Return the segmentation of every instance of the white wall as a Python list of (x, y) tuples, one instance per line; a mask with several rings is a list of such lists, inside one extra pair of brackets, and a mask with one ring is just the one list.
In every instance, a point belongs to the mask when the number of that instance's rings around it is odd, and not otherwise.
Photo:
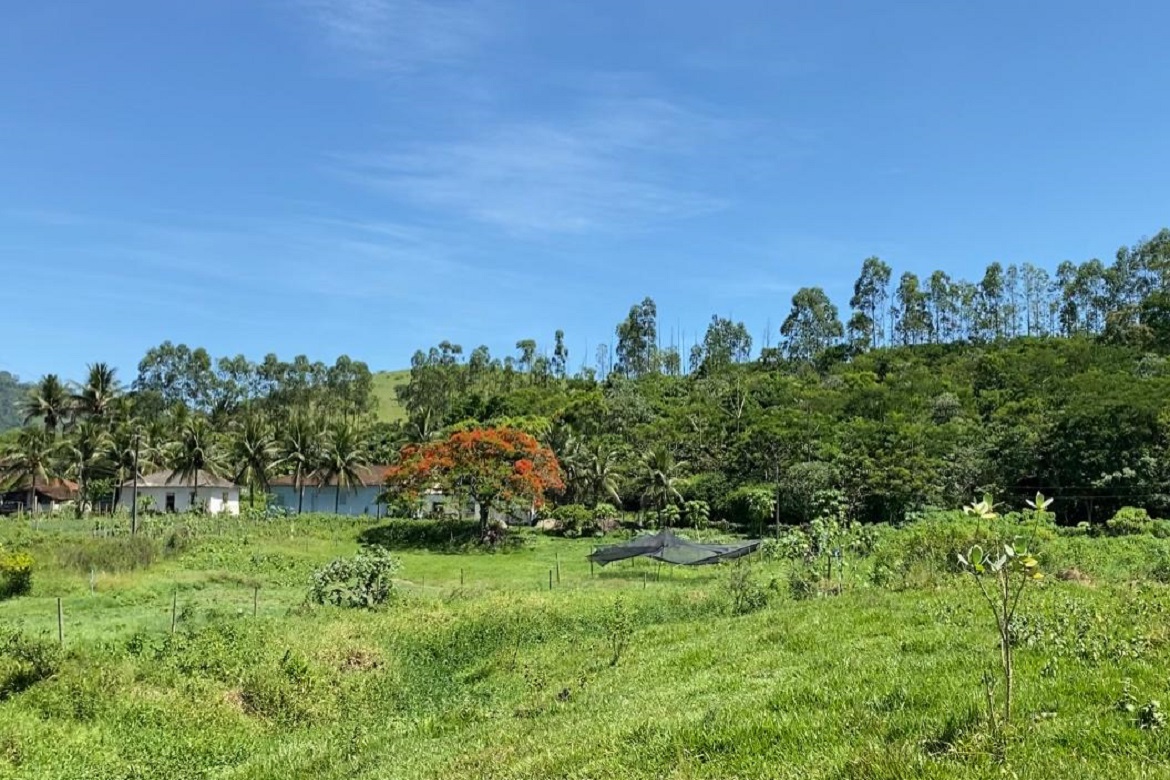
[[(239, 494), (239, 487), (221, 488), (199, 486), (196, 498), (197, 504), (204, 506), (209, 514), (227, 513), (233, 515), (238, 515), (240, 511)], [(151, 496), (153, 500), (152, 511), (164, 512), (167, 508), (167, 494), (174, 494), (174, 512), (190, 512), (192, 488), (177, 485), (165, 487), (138, 487), (139, 503), (146, 496)], [(119, 501), (120, 505), (129, 507), (133, 499), (133, 488), (119, 488)]]

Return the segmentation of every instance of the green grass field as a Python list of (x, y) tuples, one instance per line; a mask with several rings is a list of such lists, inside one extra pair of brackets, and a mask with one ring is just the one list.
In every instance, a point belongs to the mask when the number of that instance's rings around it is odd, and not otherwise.
[[(842, 594), (796, 601), (788, 594), (786, 561), (749, 560), (753, 578), (772, 594), (768, 605), (749, 614), (733, 615), (728, 586), (734, 565), (678, 570), (641, 561), (591, 570), (585, 558), (595, 541), (531, 536), (515, 551), (446, 553), (399, 545), (398, 597), (374, 611), (304, 606), (310, 570), (383, 533), (364, 523), (319, 517), (268, 524), (202, 520), (176, 536), (166, 524), (146, 529), (152, 544), (93, 539), (90, 523), (8, 521), (0, 531), (6, 549), (28, 549), (39, 561), (31, 594), (0, 602), (6, 648), (0, 719), (0, 778), (787, 778), (1149, 778), (1170, 776), (1170, 731), (1137, 714), (1155, 699), (1170, 705), (1166, 639), (1170, 636), (1170, 589), (1150, 579), (1168, 555), (1167, 542), (1150, 537), (1050, 539), (1042, 559), (1052, 572), (1078, 568), (1068, 582), (1053, 576), (1025, 597), (1019, 634), (1017, 719), (1004, 762), (994, 754), (982, 723), (982, 674), (996, 662), (995, 636), (984, 605), (966, 582), (931, 563), (904, 569), (896, 587), (872, 585), (874, 560), (899, 565), (912, 548), (891, 531), (876, 557), (849, 559)], [(42, 680), (18, 678), (57, 643), (57, 597), (62, 598), (65, 650)], [(613, 658), (628, 625), (628, 644)]]
[(376, 413), (378, 421), (389, 422), (394, 422), (405, 419), (406, 414), (396, 396), (396, 388), (409, 382), (410, 370), (400, 370), (398, 371), (384, 371), (376, 372), (373, 376), (373, 391), (376, 402)]

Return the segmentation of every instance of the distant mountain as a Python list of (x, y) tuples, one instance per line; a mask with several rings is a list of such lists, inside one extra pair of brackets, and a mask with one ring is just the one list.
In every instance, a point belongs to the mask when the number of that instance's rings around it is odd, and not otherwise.
[(19, 410), (19, 405), (28, 392), (31, 386), (20, 382), (17, 376), (5, 371), (0, 371), (0, 431), (6, 430), (20, 426), (23, 420)]

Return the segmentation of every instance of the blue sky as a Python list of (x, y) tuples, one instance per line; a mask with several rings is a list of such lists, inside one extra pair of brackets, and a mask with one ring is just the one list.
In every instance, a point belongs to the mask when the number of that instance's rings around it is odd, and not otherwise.
[(0, 253), (5, 289), (0, 301), (0, 367), (31, 379), (49, 371), (78, 377), (88, 361), (112, 361), (129, 380), (144, 350), (165, 339), (207, 347), (213, 354), (351, 356), (378, 368), (404, 367), (414, 349), (443, 340), (506, 351), (521, 337), (549, 345), (555, 328), (565, 329), (573, 363), (589, 358), (634, 301), (654, 296), (665, 341), (696, 338), (714, 312), (745, 320), (760, 346), (770, 325), (773, 345), (795, 289), (824, 286), (844, 310), (862, 258), (878, 253), (896, 269), (978, 277), (987, 263), (1111, 258), (1117, 247), (1170, 224), (1170, 48), (1163, 43), (1170, 7), (1158, 2), (899, 3), (577, 0), (40, 0), (6, 4), (0, 18)]

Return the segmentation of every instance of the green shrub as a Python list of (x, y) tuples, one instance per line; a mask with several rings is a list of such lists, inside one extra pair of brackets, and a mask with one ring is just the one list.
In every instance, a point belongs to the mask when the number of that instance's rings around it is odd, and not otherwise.
[(158, 547), (155, 541), (143, 535), (116, 538), (91, 539), (62, 546), (57, 556), (62, 566), (83, 573), (92, 571), (121, 572), (147, 568), (158, 558)]
[(687, 526), (696, 529), (702, 529), (707, 527), (710, 519), (710, 506), (706, 501), (698, 500), (692, 500), (685, 503), (683, 509), (683, 513)]
[(1116, 536), (1135, 535), (1152, 533), (1154, 524), (1145, 509), (1130, 507), (1122, 507), (1106, 524), (1106, 531), (1109, 535)]
[(610, 503), (601, 502), (596, 505), (592, 511), (592, 516), (595, 521), (608, 521), (617, 519), (619, 516), (619, 512), (617, 508)]
[(774, 491), (771, 487), (746, 485), (737, 488), (728, 495), (725, 502), (727, 520), (759, 534), (771, 520), (775, 507)]
[(730, 567), (727, 583), (727, 588), (731, 601), (731, 610), (733, 614), (738, 615), (746, 614), (761, 609), (767, 605), (769, 592), (754, 576), (750, 565), (739, 563)]
[(60, 648), (46, 639), (31, 638), (18, 630), (7, 635), (0, 644), (0, 700), (7, 699), (56, 674), (60, 665)]
[(568, 537), (575, 537), (592, 532), (594, 528), (594, 514), (586, 507), (579, 504), (571, 504), (557, 507), (551, 514), (552, 519), (558, 522), (562, 533)]
[(1170, 538), (1170, 520), (1155, 519), (1151, 521), (1151, 534), (1157, 538), (1162, 539)]
[[(440, 552), (450, 552), (480, 549), (480, 531), (478, 521), (453, 519), (426, 520), (390, 520), (374, 527), (362, 530), (358, 536), (360, 542), (367, 545), (374, 545), (391, 549), (425, 549)], [(522, 544), (521, 536), (511, 535), (507, 537), (508, 544), (513, 546)]]
[(356, 608), (373, 608), (386, 602), (390, 597), (393, 585), (391, 576), (399, 569), (399, 563), (384, 548), (370, 547), (350, 558), (337, 559), (312, 573), (309, 597), (314, 603)]
[(0, 599), (5, 599), (25, 595), (31, 591), (34, 560), (28, 553), (20, 552), (0, 552)]

